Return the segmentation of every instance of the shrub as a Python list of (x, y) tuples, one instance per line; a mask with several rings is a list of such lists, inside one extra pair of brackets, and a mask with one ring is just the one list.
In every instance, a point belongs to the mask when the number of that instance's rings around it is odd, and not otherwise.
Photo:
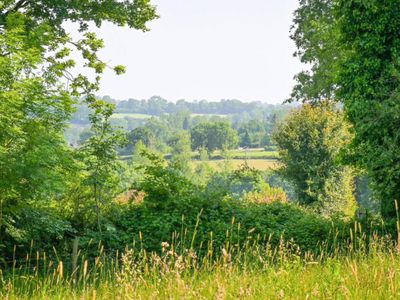
[(115, 223), (119, 237), (119, 245), (131, 244), (134, 239), (137, 247), (142, 247), (148, 251), (161, 251), (161, 242), (171, 242), (181, 249), (194, 247), (200, 251), (206, 250), (208, 242), (213, 241), (214, 247), (219, 248), (228, 243), (242, 246), (250, 239), (260, 243), (266, 239), (271, 238), (272, 243), (277, 245), (282, 237), (286, 240), (291, 240), (305, 251), (318, 252), (323, 243), (333, 241), (335, 226), (340, 228), (344, 225), (339, 222), (333, 225), (332, 221), (319, 216), (294, 204), (275, 202), (267, 204), (239, 202), (230, 200), (201, 201), (201, 199), (194, 200), (175, 204), (157, 211), (142, 203), (126, 209)]
[[(278, 246), (282, 239), (291, 241), (305, 251), (319, 252), (322, 246), (335, 238), (336, 230), (346, 225), (339, 220), (334, 222), (296, 204), (286, 202), (286, 196), (282, 189), (269, 187), (264, 181), (260, 173), (248, 167), (244, 167), (234, 172), (225, 174), (223, 178), (211, 177), (212, 182), (204, 186), (194, 179), (190, 179), (174, 165), (168, 164), (157, 156), (148, 155), (151, 162), (145, 167), (143, 180), (132, 188), (145, 194), (143, 202), (121, 202), (111, 210), (106, 217), (112, 225), (101, 235), (93, 231), (86, 233), (86, 240), (102, 241), (105, 245), (106, 250), (123, 251), (126, 245), (149, 251), (161, 252), (161, 242), (173, 244), (177, 253), (194, 247), (199, 255), (205, 255), (211, 244), (216, 249), (231, 247), (239, 249), (249, 243), (262, 243), (269, 238), (272, 245)], [(221, 189), (217, 189), (221, 182), (225, 182)]]
[(274, 202), (278, 202), (285, 203), (289, 202), (286, 194), (282, 188), (278, 187), (270, 187), (268, 184), (264, 184), (261, 189), (261, 191), (252, 191), (247, 193), (244, 197), (245, 200), (254, 203), (263, 203), (268, 204)]

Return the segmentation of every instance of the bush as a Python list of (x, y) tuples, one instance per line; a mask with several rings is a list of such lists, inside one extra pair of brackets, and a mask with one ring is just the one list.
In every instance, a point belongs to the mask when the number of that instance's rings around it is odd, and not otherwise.
[(73, 235), (75, 231), (67, 220), (63, 219), (54, 211), (40, 207), (35, 207), (27, 205), (25, 207), (21, 207), (10, 214), (3, 221), (4, 236), (0, 243), (0, 252), (1, 254), (0, 263), (5, 264), (9, 264), (13, 261), (13, 257), (19, 258), (26, 257), (26, 253), (35, 253), (38, 251), (46, 252), (51, 254), (54, 253), (53, 246), (59, 249), (63, 248), (66, 238)]
[[(132, 241), (136, 240), (136, 247), (143, 248), (149, 251), (161, 251), (161, 242), (167, 242), (182, 250), (194, 246), (199, 253), (206, 251), (208, 243), (212, 241), (214, 247), (219, 248), (228, 244), (242, 245), (251, 240), (260, 242), (264, 239), (271, 238), (273, 243), (278, 244), (282, 237), (299, 245), (303, 250), (318, 251), (322, 241), (327, 241), (333, 237), (333, 231), (332, 221), (294, 204), (284, 203), (287, 198), (281, 189), (267, 187), (260, 174), (251, 169), (245, 167), (228, 175), (234, 186), (249, 187), (248, 192), (238, 199), (236, 191), (222, 188), (225, 192), (210, 190), (210, 185), (202, 186), (190, 180), (171, 165), (167, 165), (157, 158), (152, 157), (153, 165), (145, 167), (145, 175), (141, 184), (133, 188), (146, 193), (143, 203), (123, 204), (120, 211), (112, 217), (115, 228), (115, 234), (107, 238), (110, 247), (118, 246), (122, 250), (126, 244), (132, 245)], [(341, 222), (337, 222), (336, 226), (342, 226)], [(257, 199), (253, 201), (246, 201), (246, 199)]]
[(322, 243), (334, 240), (334, 227), (341, 228), (344, 225), (339, 222), (334, 226), (331, 220), (321, 217), (294, 204), (274, 202), (269, 204), (239, 202), (232, 200), (221, 200), (207, 201), (199, 199), (194, 200), (175, 204), (161, 210), (155, 210), (142, 203), (125, 210), (115, 224), (120, 237), (118, 245), (132, 244), (132, 240), (136, 240), (136, 247), (142, 247), (148, 251), (161, 251), (161, 242), (173, 243), (179, 250), (194, 247), (199, 251), (206, 250), (208, 244), (212, 239), (214, 247), (219, 248), (227, 243), (243, 245), (250, 239), (260, 242), (271, 237), (272, 244), (278, 245), (282, 237), (286, 240), (291, 240), (303, 250), (308, 251), (318, 252)]
[(253, 191), (249, 192), (245, 195), (244, 200), (254, 203), (262, 203), (267, 204), (275, 202), (287, 203), (288, 202), (288, 198), (286, 194), (282, 188), (280, 187), (271, 187), (267, 184), (265, 184), (261, 187), (261, 191)]

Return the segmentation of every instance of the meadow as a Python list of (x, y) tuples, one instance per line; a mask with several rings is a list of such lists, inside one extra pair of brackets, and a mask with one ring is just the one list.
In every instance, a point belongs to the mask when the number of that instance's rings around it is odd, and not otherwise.
[(180, 249), (179, 245), (160, 243), (161, 253), (149, 253), (142, 249), (136, 252), (127, 248), (123, 254), (116, 253), (115, 258), (106, 257), (100, 244), (99, 255), (92, 261), (87, 260), (82, 252), (78, 252), (79, 264), (73, 274), (66, 272), (66, 266), (60, 261), (50, 261), (41, 253), (27, 255), (25, 264), (19, 267), (15, 261), (12, 272), (0, 275), (0, 298), (5, 299), (398, 299), (400, 295), (400, 258), (398, 249), (388, 240), (371, 235), (368, 240), (361, 232), (354, 234), (345, 247), (338, 247), (331, 251), (325, 251), (323, 246), (317, 256), (309, 252), (303, 252), (291, 242), (286, 242), (282, 239), (279, 245), (275, 247), (270, 244), (268, 238), (264, 244), (255, 243), (256, 238), (249, 233), (248, 240), (242, 245), (228, 242), (220, 249), (213, 249), (211, 241), (208, 245), (207, 255), (201, 257), (194, 248)]
[[(238, 149), (230, 150), (227, 154), (228, 158), (235, 159), (278, 159), (279, 155), (278, 151), (273, 150), (269, 150), (267, 151), (261, 148), (250, 148), (248, 149)], [(216, 150), (218, 151), (214, 151), (210, 156), (210, 159), (220, 159), (224, 158), (224, 154), (220, 151)], [(198, 153), (193, 152), (195, 153), (192, 153), (192, 157), (196, 158), (198, 157)]]
[[(230, 150), (227, 155), (227, 157), (219, 150), (215, 151), (209, 156), (208, 160), (202, 161), (198, 152), (191, 152), (191, 160), (190, 165), (194, 168), (202, 163), (206, 163), (216, 171), (220, 171), (223, 167), (228, 165), (234, 169), (236, 169), (245, 164), (251, 167), (262, 171), (272, 169), (277, 169), (279, 162), (279, 155), (278, 151), (266, 151), (257, 147), (256, 149), (240, 149)], [(130, 160), (132, 157), (132, 155), (126, 155), (121, 157), (122, 160)], [(169, 159), (170, 155), (166, 154), (164, 158)]]
[(255, 159), (235, 159), (225, 160), (219, 159), (221, 160), (210, 160), (204, 161), (192, 160), (190, 165), (194, 168), (200, 164), (205, 163), (213, 169), (217, 171), (223, 170), (224, 166), (228, 166), (234, 169), (237, 169), (245, 164), (252, 168), (262, 171), (273, 169), (277, 168), (279, 163), (277, 160)]

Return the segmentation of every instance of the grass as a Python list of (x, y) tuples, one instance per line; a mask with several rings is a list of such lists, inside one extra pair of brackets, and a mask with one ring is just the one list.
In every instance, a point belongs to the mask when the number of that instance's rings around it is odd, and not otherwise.
[[(278, 159), (279, 155), (278, 151), (266, 151), (262, 149), (246, 149), (248, 150), (240, 149), (242, 150), (236, 149), (238, 150), (231, 150), (230, 149), (229, 154), (232, 159)], [(216, 151), (211, 154), (211, 159), (217, 159), (221, 157), (221, 153), (220, 151)]]
[[(222, 169), (224, 164), (228, 163), (233, 169), (237, 169), (244, 164), (247, 163), (249, 166), (262, 171), (277, 168), (278, 164), (278, 161), (274, 160), (252, 159), (244, 160), (246, 159), (233, 159), (228, 161), (220, 160), (211, 160), (205, 161), (207, 164), (215, 170), (220, 170)], [(194, 160), (191, 162), (191, 166), (195, 168), (195, 167), (200, 164), (204, 162), (202, 161)]]
[[(278, 164), (279, 154), (277, 151), (266, 151), (258, 148), (256, 149), (238, 150), (233, 150), (229, 151), (230, 162), (233, 168), (237, 168), (242, 165), (247, 161), (250, 167), (253, 167), (260, 170), (267, 170), (272, 168), (276, 168)], [(210, 166), (217, 170), (221, 169), (221, 164), (223, 164), (225, 160), (222, 155), (221, 151), (214, 151), (210, 156), (210, 158), (207, 162)], [(199, 153), (195, 151), (191, 153), (192, 160), (191, 165), (195, 166), (202, 162), (199, 160)], [(127, 160), (131, 159), (132, 155), (121, 156), (121, 160)], [(165, 155), (166, 160), (170, 158), (170, 155)]]
[(237, 244), (228, 242), (223, 249), (213, 249), (211, 241), (208, 246), (208, 251), (206, 257), (200, 258), (192, 248), (181, 251), (174, 245), (159, 243), (163, 250), (159, 254), (128, 250), (123, 254), (114, 258), (106, 257), (100, 249), (100, 255), (94, 261), (90, 262), (82, 257), (80, 265), (73, 275), (66, 273), (61, 262), (49, 262), (44, 255), (37, 254), (37, 260), (28, 256), (26, 265), (20, 268), (14, 267), (10, 272), (0, 275), (0, 298), (5, 299), (400, 299), (400, 256), (398, 250), (388, 240), (372, 237), (367, 246), (365, 238), (361, 234), (349, 242), (347, 247), (339, 248), (330, 253), (322, 251), (317, 255), (302, 252), (294, 245), (281, 239), (281, 244), (273, 249), (267, 239), (264, 244), (256, 244), (249, 233), (249, 239), (240, 248)]

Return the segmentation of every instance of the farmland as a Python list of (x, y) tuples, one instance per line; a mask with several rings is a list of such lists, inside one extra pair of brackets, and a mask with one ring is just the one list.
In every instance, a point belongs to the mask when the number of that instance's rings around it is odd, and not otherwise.
[(263, 171), (272, 169), (276, 169), (278, 166), (278, 161), (276, 160), (249, 159), (246, 160), (244, 159), (233, 159), (229, 160), (213, 160), (203, 161), (193, 160), (190, 165), (194, 168), (200, 164), (205, 163), (217, 171), (223, 169), (223, 166), (227, 166), (237, 170), (241, 166), (246, 165), (252, 168)]
[[(191, 152), (191, 167), (194, 168), (200, 164), (205, 163), (217, 171), (221, 169), (223, 165), (232, 167), (234, 169), (246, 164), (250, 167), (260, 170), (264, 170), (275, 169), (279, 166), (279, 155), (277, 151), (265, 151), (261, 149), (238, 149), (229, 151), (225, 154), (220, 151), (216, 151), (212, 153), (207, 160), (202, 161), (198, 152)], [(122, 160), (128, 161), (132, 159), (132, 155), (128, 155), (122, 156)], [(165, 158), (170, 159), (171, 155), (166, 153)], [(226, 155), (228, 157), (223, 157)]]

